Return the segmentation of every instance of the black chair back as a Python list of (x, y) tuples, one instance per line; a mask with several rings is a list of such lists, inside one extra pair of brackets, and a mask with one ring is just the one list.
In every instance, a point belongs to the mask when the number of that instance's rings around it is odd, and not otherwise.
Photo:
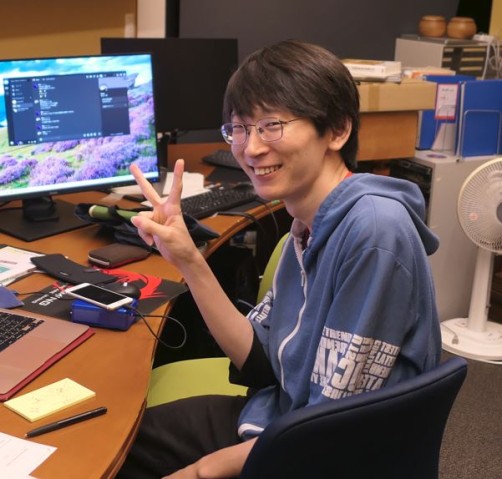
[(439, 457), (444, 429), (452, 406), (467, 373), (467, 363), (463, 358), (455, 357), (447, 360), (433, 370), (393, 386), (385, 387), (377, 391), (357, 395), (294, 411), (285, 415), (268, 426), (259, 437), (244, 466), (240, 479), (406, 479), (438, 479)]

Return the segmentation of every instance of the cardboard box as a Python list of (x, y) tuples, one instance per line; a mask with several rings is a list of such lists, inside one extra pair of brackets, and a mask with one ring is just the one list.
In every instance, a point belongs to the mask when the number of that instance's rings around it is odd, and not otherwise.
[(420, 110), (433, 109), (435, 105), (436, 85), (434, 82), (429, 82), (418, 79), (411, 79), (403, 78), (401, 83), (382, 82), (380, 83), (362, 83), (358, 85), (360, 97), (360, 111), (365, 112), (388, 111), (416, 111)]
[(417, 134), (418, 120), (418, 111), (390, 111), (388, 112), (371, 112), (361, 113), (360, 121), (358, 161), (381, 160), (385, 160), (414, 157), (415, 152), (415, 146)]
[(358, 161), (379, 160), (414, 157), (418, 126), (418, 111), (435, 108), (436, 84), (418, 79), (403, 78), (401, 83), (384, 82), (378, 83), (362, 83), (358, 85), (360, 97), (361, 125), (359, 139), (359, 146)]

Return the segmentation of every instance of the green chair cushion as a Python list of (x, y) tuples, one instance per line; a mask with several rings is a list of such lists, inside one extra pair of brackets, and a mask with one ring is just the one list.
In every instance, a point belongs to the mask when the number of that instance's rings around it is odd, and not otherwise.
[[(247, 387), (231, 384), (228, 379), (229, 358), (224, 357), (204, 358), (174, 362), (156, 367), (152, 372), (147, 399), (147, 408), (160, 404), (188, 397), (212, 394), (233, 395), (246, 395)], [(278, 242), (268, 262), (261, 280), (257, 298), (259, 302), (271, 286), (277, 263), (282, 251), (282, 247), (288, 235), (287, 233)]]
[(228, 378), (229, 359), (225, 357), (218, 357), (178, 361), (163, 365), (153, 369), (147, 399), (147, 408), (164, 403), (171, 402), (175, 400), (193, 396), (212, 394), (233, 395), (245, 395), (247, 391), (246, 387), (229, 383)]
[(260, 302), (263, 298), (268, 290), (271, 288), (276, 267), (279, 259), (281, 255), (284, 243), (288, 236), (288, 234), (284, 234), (281, 238), (276, 245), (268, 261), (261, 279), (257, 296), (257, 302)]

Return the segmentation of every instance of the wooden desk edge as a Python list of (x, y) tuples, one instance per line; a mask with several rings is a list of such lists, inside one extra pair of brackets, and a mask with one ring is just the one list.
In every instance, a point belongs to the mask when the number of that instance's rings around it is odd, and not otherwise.
[[(87, 252), (90, 246), (96, 247), (106, 243), (107, 239), (100, 235), (98, 225), (90, 225), (82, 229), (58, 235), (58, 241), (48, 238), (30, 243), (8, 238), (10, 245), (49, 253), (62, 251), (73, 260), (84, 264), (87, 260)], [(226, 243), (238, 232), (260, 219), (283, 208), (282, 202), (273, 202), (257, 206), (246, 212), (247, 216), (233, 216), (221, 214), (206, 218), (201, 221), (220, 233), (219, 237), (208, 242), (208, 246), (203, 255), (208, 257)], [(146, 396), (136, 413), (134, 419), (128, 427), (128, 433), (122, 444), (112, 445), (116, 456), (107, 458), (101, 457), (99, 463), (99, 470), (92, 470), (90, 466), (81, 472), (90, 476), (109, 479), (115, 476), (120, 469), (135, 438), (146, 407)], [(184, 157), (187, 164), (187, 170), (200, 171), (207, 175), (211, 170), (211, 166), (201, 164), (201, 157), (219, 148), (229, 148), (225, 143), (210, 143), (197, 145), (174, 145), (174, 151), (169, 157)], [(33, 472), (37, 477), (54, 479), (65, 476), (67, 466), (74, 462), (73, 456), (63, 458), (57, 452)], [(96, 202), (99, 194), (102, 200), (102, 194), (94, 192), (65, 195), (65, 199), (76, 204), (80, 202)], [(183, 278), (175, 268), (166, 263), (166, 278), (183, 282)], [(44, 373), (35, 380), (31, 387), (39, 387), (52, 379)], [(42, 275), (31, 278), (37, 288), (42, 288), (49, 280)], [(152, 341), (150, 346), (144, 350), (144, 354), (154, 356), (158, 341)], [(59, 362), (61, 366), (72, 364), (71, 369), (76, 369), (71, 354)], [(131, 265), (131, 269), (141, 271), (149, 267), (144, 263), (140, 262)], [(160, 308), (168, 312), (174, 301), (170, 301)], [(88, 423), (85, 434), (90, 434), (95, 429)], [(155, 327), (156, 332), (161, 330), (163, 322), (159, 321)], [(73, 432), (73, 440), (81, 433)], [(68, 429), (64, 434), (69, 435), (72, 431)], [(137, 207), (135, 203), (125, 207)], [(144, 373), (150, 375), (151, 369)], [(159, 260), (155, 258), (155, 262), (160, 264)], [(60, 437), (54, 442), (59, 443)], [(81, 241), (72, 241), (77, 238)]]

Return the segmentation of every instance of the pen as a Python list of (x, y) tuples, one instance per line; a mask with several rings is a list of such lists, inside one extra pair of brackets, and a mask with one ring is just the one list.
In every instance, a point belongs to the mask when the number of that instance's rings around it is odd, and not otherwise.
[(107, 411), (107, 407), (100, 407), (95, 409), (51, 423), (50, 423), (27, 432), (24, 436), (28, 438), (36, 436), (59, 429), (63, 428), (70, 425), (95, 417), (105, 414)]

